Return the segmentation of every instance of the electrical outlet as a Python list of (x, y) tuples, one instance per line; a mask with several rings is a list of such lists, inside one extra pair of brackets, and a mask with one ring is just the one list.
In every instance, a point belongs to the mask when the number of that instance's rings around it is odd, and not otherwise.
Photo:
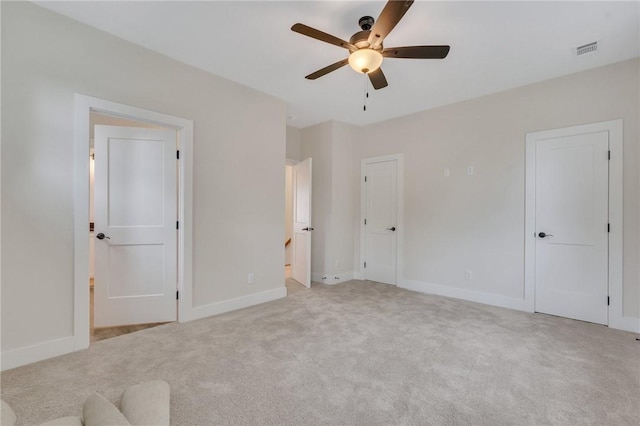
[(254, 273), (249, 273), (248, 276), (247, 280), (248, 284), (254, 284)]
[(467, 175), (471, 176), (472, 175), (474, 174), (474, 167), (472, 166), (468, 166), (467, 169)]
[(473, 278), (473, 272), (470, 270), (466, 270), (465, 275), (465, 280), (472, 280)]
[(446, 169), (445, 167), (443, 173), (444, 177), (449, 177), (450, 175), (450, 168), (447, 167)]

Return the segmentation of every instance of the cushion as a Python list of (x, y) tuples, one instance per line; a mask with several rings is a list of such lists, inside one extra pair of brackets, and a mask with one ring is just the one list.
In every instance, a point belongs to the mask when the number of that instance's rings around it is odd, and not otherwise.
[(1, 402), (0, 421), (0, 425), (5, 426), (15, 426), (17, 418), (14, 412), (11, 408), (6, 402), (2, 400)]
[(64, 417), (53, 420), (42, 424), (41, 426), (83, 426), (83, 421), (81, 417), (73, 416)]
[(85, 402), (83, 408), (84, 425), (89, 426), (131, 426), (126, 417), (118, 410), (118, 408), (100, 394), (94, 392)]
[(127, 387), (122, 394), (120, 402), (120, 409), (129, 422), (134, 426), (151, 425), (158, 426), (169, 425), (170, 421), (170, 388), (167, 382), (160, 380), (141, 383)]

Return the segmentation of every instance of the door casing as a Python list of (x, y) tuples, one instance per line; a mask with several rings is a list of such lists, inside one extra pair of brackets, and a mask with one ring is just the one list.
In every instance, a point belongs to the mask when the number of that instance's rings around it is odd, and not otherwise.
[(193, 206), (193, 121), (80, 94), (75, 94), (74, 165), (74, 332), (74, 350), (86, 349), (90, 342), (89, 250), (89, 166), (90, 112), (96, 112), (176, 129), (180, 148), (178, 216), (180, 227), (178, 234), (178, 278), (177, 286), (180, 296), (178, 302), (178, 321), (182, 322), (190, 319), (193, 308), (192, 253), (193, 232), (192, 228)]
[(361, 198), (360, 219), (360, 253), (359, 270), (358, 275), (354, 278), (361, 279), (365, 279), (365, 270), (364, 266), (366, 249), (366, 239), (364, 222), (366, 214), (366, 193), (365, 178), (367, 165), (370, 164), (389, 161), (395, 161), (397, 166), (397, 210), (396, 215), (397, 221), (396, 242), (397, 246), (396, 253), (396, 285), (402, 284), (401, 277), (403, 254), (404, 218), (404, 170), (403, 153), (367, 158), (361, 160), (360, 191)]
[(637, 320), (623, 315), (623, 281), (622, 276), (623, 260), (622, 256), (623, 212), (622, 162), (623, 156), (623, 119), (609, 121), (530, 133), (526, 133), (525, 150), (526, 163), (525, 172), (525, 272), (524, 298), (527, 310), (533, 313), (535, 306), (535, 259), (536, 206), (535, 202), (536, 186), (536, 142), (540, 140), (599, 132), (608, 132), (611, 156), (609, 164), (609, 192), (608, 209), (610, 228), (609, 239), (608, 274), (610, 303), (608, 317), (608, 323), (610, 327), (634, 331), (638, 328)]

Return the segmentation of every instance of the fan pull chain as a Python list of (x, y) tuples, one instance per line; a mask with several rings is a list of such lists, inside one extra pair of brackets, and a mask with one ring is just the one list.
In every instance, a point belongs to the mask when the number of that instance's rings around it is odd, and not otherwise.
[(364, 89), (363, 100), (363, 110), (366, 111), (366, 102), (369, 96), (368, 89), (368, 80), (369, 82), (368, 75), (365, 73), (363, 73), (363, 75), (365, 79)]

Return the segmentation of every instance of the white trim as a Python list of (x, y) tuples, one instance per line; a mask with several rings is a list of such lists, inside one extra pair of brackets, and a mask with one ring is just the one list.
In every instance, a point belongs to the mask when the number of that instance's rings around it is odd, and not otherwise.
[(189, 321), (199, 319), (232, 311), (268, 302), (287, 297), (287, 292), (286, 287), (281, 287), (231, 299), (201, 306), (197, 306), (190, 309), (187, 316), (183, 321)]
[(354, 279), (354, 271), (346, 271), (348, 272), (334, 273), (330, 274), (312, 273), (311, 276), (312, 282), (324, 284), (333, 285), (348, 281)]
[(3, 371), (65, 354), (72, 352), (76, 350), (74, 337), (71, 336), (40, 343), (33, 345), (8, 350), (2, 352), (2, 361), (1, 370)]
[(528, 306), (527, 306), (524, 299), (511, 297), (459, 288), (446, 285), (409, 280), (403, 280), (399, 282), (398, 287), (422, 293), (430, 294), (458, 299), (500, 307), (505, 308), (529, 312)]
[(403, 263), (404, 215), (404, 168), (403, 153), (361, 159), (360, 190), (361, 205), (360, 214), (360, 250), (359, 269), (354, 272), (354, 278), (359, 279), (365, 279), (366, 275), (364, 270), (365, 252), (365, 231), (364, 224), (366, 204), (366, 197), (365, 180), (366, 166), (370, 164), (391, 161), (396, 161), (397, 167), (397, 227), (396, 270), (396, 285), (401, 282), (402, 277)]
[(609, 148), (611, 152), (611, 159), (609, 163), (609, 204), (608, 208), (609, 220), (611, 227), (609, 235), (609, 293), (610, 301), (608, 321), (610, 327), (635, 332), (640, 332), (640, 318), (624, 317), (623, 306), (624, 295), (623, 287), (623, 135), (623, 119), (530, 133), (526, 133), (525, 224), (525, 277), (524, 296), (526, 305), (529, 311), (533, 312), (535, 307), (535, 187), (536, 141), (546, 139), (599, 132), (609, 132)]
[(177, 286), (181, 296), (178, 302), (178, 321), (183, 322), (193, 308), (192, 293), (192, 240), (193, 158), (193, 121), (80, 94), (75, 94), (75, 98), (74, 197), (74, 330), (73, 338), (75, 351), (89, 347), (89, 288), (87, 284), (89, 275), (88, 264), (89, 243), (87, 236), (89, 217), (89, 160), (90, 111), (94, 111), (125, 118), (157, 124), (176, 129), (180, 143), (180, 181), (178, 207), (178, 219), (180, 223), (180, 230), (178, 240), (178, 281)]

